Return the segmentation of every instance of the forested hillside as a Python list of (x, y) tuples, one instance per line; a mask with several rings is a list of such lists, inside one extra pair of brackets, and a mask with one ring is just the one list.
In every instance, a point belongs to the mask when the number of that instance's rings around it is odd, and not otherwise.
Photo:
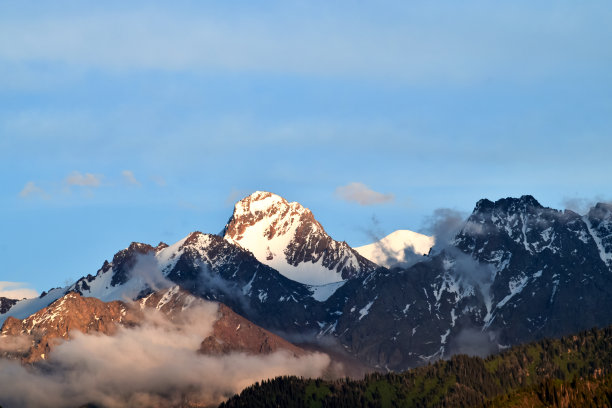
[(484, 406), (489, 407), (590, 406), (597, 407), (612, 406), (612, 326), (605, 329), (594, 329), (556, 340), (544, 340), (515, 347), (485, 359), (461, 355), (402, 373), (371, 374), (360, 380), (345, 379), (332, 381), (291, 377), (281, 377), (253, 385), (220, 406), (224, 408), (243, 407), (411, 407), (465, 407)]

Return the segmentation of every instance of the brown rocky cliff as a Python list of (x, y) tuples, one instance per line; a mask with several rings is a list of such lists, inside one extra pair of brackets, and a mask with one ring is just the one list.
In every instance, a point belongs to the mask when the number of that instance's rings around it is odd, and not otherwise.
[(292, 344), (278, 336), (256, 325), (234, 312), (227, 305), (219, 304), (219, 318), (213, 325), (213, 334), (205, 339), (201, 345), (200, 352), (207, 354), (223, 354), (236, 351), (252, 354), (267, 354), (282, 350), (288, 351), (295, 356), (299, 356), (305, 354), (304, 350)]
[[(199, 352), (206, 354), (223, 354), (231, 352), (245, 352), (251, 354), (267, 354), (281, 350), (285, 350), (296, 356), (304, 354), (304, 350), (253, 323), (236, 313), (226, 305), (219, 303), (217, 320), (213, 324), (213, 333), (202, 341)], [(175, 287), (164, 291), (159, 291), (148, 296), (140, 301), (141, 307), (154, 308), (161, 311), (172, 319), (180, 318), (179, 313), (186, 308), (195, 306), (205, 301)]]
[[(104, 302), (96, 298), (87, 298), (72, 292), (59, 299), (47, 307), (23, 320), (8, 317), (0, 330), (2, 337), (25, 343), (25, 347), (9, 352), (4, 352), (4, 356), (19, 359), (24, 363), (32, 363), (46, 359), (53, 348), (64, 340), (70, 340), (74, 332), (114, 335), (120, 326), (132, 326), (140, 324), (144, 318), (143, 309), (157, 309), (172, 321), (180, 321), (183, 311), (191, 307), (208, 302), (181, 290), (177, 286), (169, 289), (156, 292), (134, 303), (125, 303), (120, 301)], [(266, 354), (281, 350), (285, 350), (297, 356), (303, 354), (303, 350), (247, 320), (223, 304), (219, 304), (217, 319), (213, 322), (212, 334), (202, 341), (199, 352), (207, 354), (219, 354), (236, 351), (254, 354)]]
[(128, 307), (124, 302), (116, 301), (106, 303), (96, 298), (85, 298), (76, 293), (69, 293), (45, 308), (25, 319), (19, 320), (13, 317), (8, 317), (1, 329), (2, 336), (27, 337), (31, 339), (31, 345), (20, 357), (25, 364), (45, 359), (54, 346), (62, 340), (70, 339), (72, 331), (76, 330), (83, 333), (99, 333), (111, 335), (117, 331), (117, 324), (127, 325), (136, 323), (139, 319)]

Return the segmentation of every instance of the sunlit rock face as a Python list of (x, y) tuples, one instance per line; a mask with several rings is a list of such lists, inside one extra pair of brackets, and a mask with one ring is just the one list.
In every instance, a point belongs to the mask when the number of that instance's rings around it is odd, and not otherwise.
[(304, 354), (303, 350), (251, 322), (224, 305), (216, 302), (209, 302), (181, 290), (177, 285), (168, 289), (155, 292), (137, 301), (127, 302), (118, 301), (104, 302), (98, 299), (83, 297), (75, 292), (71, 292), (24, 320), (9, 317), (0, 330), (2, 337), (0, 344), (10, 344), (15, 346), (10, 350), (6, 350), (4, 357), (18, 358), (25, 363), (32, 363), (49, 358), (54, 347), (65, 341), (69, 341), (76, 333), (103, 335), (114, 335), (120, 327), (134, 327), (144, 323), (147, 311), (154, 311), (170, 322), (175, 322), (179, 326), (184, 319), (184, 315), (194, 308), (206, 305), (213, 311), (213, 319), (202, 320), (201, 325), (211, 325), (209, 332), (201, 340), (201, 346), (197, 351), (204, 354), (225, 354), (231, 352), (244, 352), (250, 354), (266, 354), (284, 350), (295, 356), (300, 356)]
[(345, 242), (335, 241), (328, 235), (309, 209), (296, 202), (288, 202), (283, 198), (270, 192), (256, 192), (236, 203), (232, 216), (224, 230), (225, 239), (252, 252), (259, 261), (272, 267), (288, 278), (305, 284), (318, 285), (332, 283), (366, 274), (375, 269), (376, 265), (362, 256)]

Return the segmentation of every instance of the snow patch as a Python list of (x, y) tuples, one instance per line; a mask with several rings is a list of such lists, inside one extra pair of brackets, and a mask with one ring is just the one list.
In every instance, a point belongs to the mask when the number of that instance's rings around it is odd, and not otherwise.
[(378, 296), (377, 295), (374, 299), (361, 309), (359, 311), (360, 316), (358, 320), (360, 320), (364, 317), (369, 314), (369, 310), (376, 300)]
[(324, 302), (325, 301), (334, 294), (336, 290), (343, 286), (347, 281), (339, 281), (341, 282), (336, 282), (324, 285), (313, 286), (309, 286), (309, 290), (310, 290), (314, 299), (320, 302)]

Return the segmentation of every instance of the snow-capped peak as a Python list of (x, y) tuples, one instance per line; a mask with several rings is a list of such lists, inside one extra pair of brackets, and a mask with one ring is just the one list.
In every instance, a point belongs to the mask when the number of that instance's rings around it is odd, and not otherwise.
[(396, 230), (378, 241), (373, 243), (355, 248), (356, 251), (366, 258), (379, 265), (390, 267), (390, 266), (407, 261), (406, 256), (406, 251), (419, 255), (426, 255), (433, 246), (435, 242), (434, 236), (429, 236), (408, 230)]
[(311, 211), (296, 202), (289, 202), (274, 193), (258, 191), (236, 203), (232, 217), (224, 229), (224, 238), (228, 241), (252, 252), (259, 261), (270, 266), (292, 280), (311, 285), (320, 285), (340, 281), (373, 270), (376, 266), (356, 252), (345, 243), (333, 240), (315, 219)]

